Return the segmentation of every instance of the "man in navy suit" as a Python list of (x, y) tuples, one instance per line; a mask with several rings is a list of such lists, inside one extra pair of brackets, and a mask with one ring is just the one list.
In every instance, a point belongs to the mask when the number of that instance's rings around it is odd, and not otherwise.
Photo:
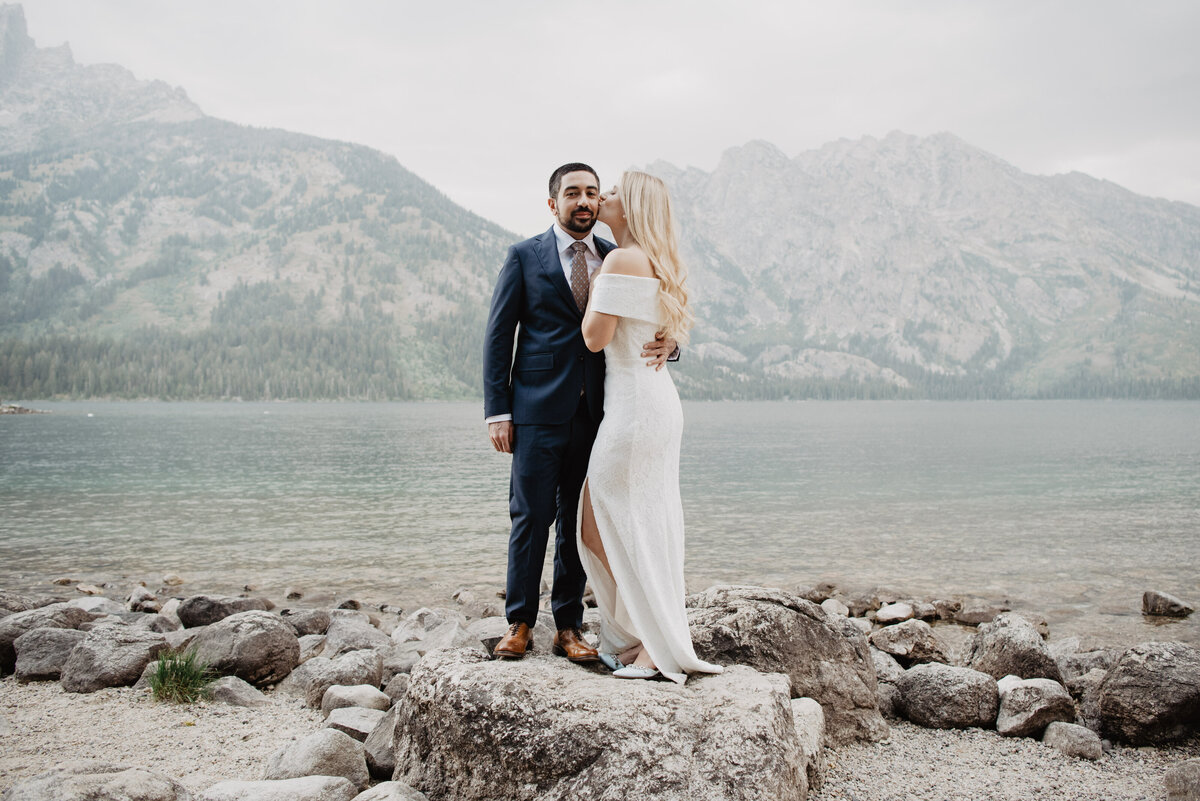
[[(512, 454), (510, 490), (510, 533), (505, 613), (511, 626), (493, 651), (499, 657), (520, 658), (526, 654), (537, 618), (541, 577), (550, 526), (556, 527), (552, 608), (556, 626), (554, 652), (576, 662), (596, 661), (599, 655), (581, 636), (585, 575), (575, 542), (577, 507), (591, 449), (603, 411), (604, 355), (586, 349), (580, 327), (592, 276), (614, 244), (593, 235), (600, 199), (599, 179), (594, 169), (580, 162), (560, 166), (550, 177), (548, 205), (556, 221), (548, 231), (510, 247), (495, 288), (485, 337), (483, 367), (485, 414), (490, 440), (497, 451)], [(648, 343), (645, 354), (651, 365), (661, 364), (674, 349), (674, 341)]]

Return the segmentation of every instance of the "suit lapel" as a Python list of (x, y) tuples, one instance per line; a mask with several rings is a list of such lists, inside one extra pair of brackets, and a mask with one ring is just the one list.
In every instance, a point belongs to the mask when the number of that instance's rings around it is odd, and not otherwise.
[(563, 271), (557, 248), (557, 239), (552, 228), (541, 236), (542, 241), (536, 251), (538, 255), (540, 268), (547, 278), (556, 288), (572, 310), (582, 319), (582, 315), (579, 311), (569, 284)]

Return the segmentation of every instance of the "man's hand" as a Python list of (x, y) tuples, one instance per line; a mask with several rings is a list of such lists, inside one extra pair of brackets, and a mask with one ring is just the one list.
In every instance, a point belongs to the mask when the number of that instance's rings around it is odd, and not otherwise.
[(655, 335), (655, 341), (644, 344), (641, 356), (649, 359), (646, 366), (653, 366), (656, 371), (662, 369), (668, 358), (677, 348), (677, 342), (672, 338), (665, 338), (664, 333), (660, 332)]
[(496, 451), (509, 454), (513, 453), (514, 427), (513, 422), (509, 420), (494, 422), (488, 424), (488, 434), (492, 444)]

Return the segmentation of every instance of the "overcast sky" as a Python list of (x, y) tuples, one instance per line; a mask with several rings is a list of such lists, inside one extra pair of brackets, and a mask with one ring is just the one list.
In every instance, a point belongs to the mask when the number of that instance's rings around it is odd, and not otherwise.
[(1200, 6), (1195, 0), (1126, 2), (1081, 1), (846, 0), (810, 2), (600, 0), (596, 2), (341, 0), (189, 0), (27, 0), (24, 4), (30, 34), (42, 48), (68, 42), (80, 64), (118, 62), (139, 77), (180, 85), (207, 114), (245, 124), (282, 128), (369, 145), (388, 153), (462, 205), (522, 235), (549, 227), (545, 183), (550, 170), (568, 160), (590, 161), (607, 185), (625, 168), (661, 160), (711, 170), (725, 149), (763, 138), (792, 155), (839, 138), (879, 137), (897, 129), (920, 136), (945, 130), (1038, 175), (1080, 170), (1149, 195), (1200, 204)]

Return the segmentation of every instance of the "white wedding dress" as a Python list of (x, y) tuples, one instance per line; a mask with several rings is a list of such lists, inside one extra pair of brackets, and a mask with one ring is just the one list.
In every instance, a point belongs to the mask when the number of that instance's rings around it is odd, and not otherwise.
[[(586, 485), (612, 574), (607, 573), (602, 562), (579, 540), (579, 551), (602, 617), (600, 651), (619, 653), (641, 642), (663, 675), (683, 684), (687, 672), (721, 673), (723, 667), (698, 660), (691, 641), (684, 601), (684, 530), (678, 471), (683, 419), (679, 398), (668, 370), (653, 370), (641, 355), (643, 344), (652, 341), (659, 327), (658, 279), (606, 273), (598, 276), (592, 290), (591, 309), (620, 317), (612, 340), (605, 348), (604, 414), (591, 452)], [(582, 532), (582, 504), (577, 532)]]

